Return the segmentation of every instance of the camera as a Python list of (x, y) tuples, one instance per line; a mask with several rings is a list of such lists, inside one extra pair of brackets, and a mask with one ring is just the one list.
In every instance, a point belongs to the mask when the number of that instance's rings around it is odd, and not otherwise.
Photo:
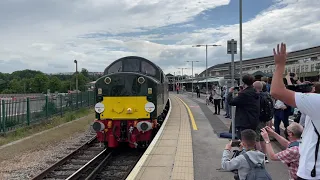
[(313, 84), (311, 83), (307, 84), (301, 84), (287, 85), (286, 88), (293, 91), (298, 92), (304, 93), (308, 93), (312, 91)]
[(240, 147), (241, 141), (233, 141), (231, 145), (231, 147)]
[(239, 85), (238, 87), (234, 87), (234, 91), (235, 90), (239, 91), (240, 89)]
[(290, 73), (290, 77), (292, 78), (295, 77), (295, 73)]

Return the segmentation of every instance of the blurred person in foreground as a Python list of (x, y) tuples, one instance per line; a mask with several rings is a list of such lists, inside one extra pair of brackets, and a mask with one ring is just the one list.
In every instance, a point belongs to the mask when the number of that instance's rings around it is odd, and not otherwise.
[[(300, 158), (299, 149), (299, 142), (303, 131), (303, 127), (299, 124), (295, 122), (294, 122), (289, 125), (285, 131), (285, 133), (288, 137), (289, 141), (275, 132), (272, 128), (268, 127), (268, 126), (262, 129), (261, 130), (261, 135), (263, 138), (265, 142), (266, 146), (266, 151), (270, 159), (274, 161), (280, 161), (288, 166), (289, 176), (290, 176), (290, 180), (297, 180), (297, 177), (298, 178), (296, 174), (298, 169), (299, 163), (299, 156)], [(274, 151), (270, 142), (269, 135), (275, 138), (282, 146), (286, 148), (286, 149), (277, 153), (274, 153)]]
[(241, 139), (241, 131), (245, 129), (251, 129), (255, 131), (259, 123), (260, 109), (260, 99), (259, 95), (256, 91), (253, 86), (254, 81), (255, 81), (253, 76), (248, 74), (247, 74), (242, 77), (242, 82), (244, 83), (243, 87), (243, 91), (239, 86), (240, 91), (237, 96), (233, 97), (232, 93), (234, 90), (234, 88), (230, 89), (230, 93), (228, 94), (227, 101), (231, 106), (236, 106), (235, 119), (235, 125), (237, 138)]
[(320, 179), (320, 163), (319, 152), (320, 136), (319, 132), (320, 128), (320, 117), (319, 113), (320, 101), (320, 94), (312, 93), (302, 93), (296, 92), (286, 89), (285, 85), (283, 81), (283, 75), (285, 71), (286, 60), (287, 58), (286, 45), (282, 43), (277, 45), (277, 49), (273, 49), (275, 65), (275, 70), (273, 76), (271, 87), (271, 94), (274, 98), (278, 99), (287, 104), (293, 107), (297, 107), (302, 113), (306, 114), (305, 127), (301, 139), (301, 143), (299, 146), (299, 151), (300, 155), (299, 162), (299, 167), (297, 172), (298, 180), (309, 179)]
[(250, 170), (250, 166), (248, 160), (247, 162), (247, 158), (255, 165), (262, 165), (263, 169), (264, 168), (265, 162), (265, 154), (255, 149), (256, 139), (257, 135), (255, 131), (250, 129), (246, 129), (241, 132), (241, 134), (242, 138), (240, 147), (242, 146), (245, 151), (239, 155), (231, 159), (230, 158), (231, 151), (232, 147), (231, 148), (232, 141), (229, 142), (231, 143), (226, 144), (223, 154), (221, 162), (221, 168), (229, 171), (238, 170), (238, 177), (234, 179), (245, 180)]

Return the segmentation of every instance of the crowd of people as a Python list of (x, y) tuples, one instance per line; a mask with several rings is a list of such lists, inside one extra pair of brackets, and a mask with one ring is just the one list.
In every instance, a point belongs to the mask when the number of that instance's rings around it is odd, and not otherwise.
[[(224, 107), (226, 111), (225, 117), (231, 118), (230, 106), (236, 106), (234, 121), (235, 120), (236, 135), (239, 140), (238, 144), (232, 141), (227, 144), (223, 152), (221, 165), (223, 169), (231, 171), (237, 171), (235, 179), (245, 180), (256, 179), (277, 179), (277, 177), (271, 177), (264, 166), (269, 160), (276, 161), (280, 161), (287, 165), (289, 174), (290, 180), (320, 179), (320, 159), (319, 155), (320, 133), (320, 119), (317, 111), (320, 106), (320, 84), (307, 82), (300, 82), (295, 73), (289, 73), (283, 81), (283, 74), (285, 73), (286, 55), (286, 44), (280, 44), (274, 51), (275, 71), (271, 83), (266, 79), (261, 79), (261, 81), (257, 81), (250, 75), (245, 75), (241, 78), (243, 84), (241, 88), (224, 88), (214, 87), (211, 95), (207, 95), (207, 99), (212, 98), (215, 106), (215, 114), (220, 114), (220, 105), (224, 103)], [(270, 142), (270, 137), (277, 141), (284, 147), (283, 151), (275, 153)], [(239, 146), (239, 150), (230, 158), (232, 146)], [(282, 121), (285, 128), (283, 137), (281, 136), (280, 125)], [(289, 116), (296, 114), (294, 122), (289, 123)]]

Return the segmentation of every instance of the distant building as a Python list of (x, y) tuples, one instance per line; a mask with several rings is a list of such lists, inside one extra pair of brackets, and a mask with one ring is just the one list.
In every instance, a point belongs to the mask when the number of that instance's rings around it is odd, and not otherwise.
[[(313, 47), (292, 52), (288, 53), (288, 56), (286, 68), (286, 72), (292, 72), (298, 74), (299, 77), (313, 77), (318, 75), (320, 70), (320, 46), (315, 46), (317, 47)], [(273, 56), (268, 56), (266, 57), (256, 58), (245, 60), (243, 60), (242, 67), (243, 73), (255, 74), (261, 76), (271, 76), (275, 69)], [(225, 76), (230, 74), (231, 70), (231, 63), (229, 62), (215, 65), (209, 68), (208, 69), (208, 76), (215, 77), (220, 76)], [(239, 75), (239, 61), (235, 61), (235, 73)], [(199, 74), (199, 77), (205, 78), (205, 70)]]

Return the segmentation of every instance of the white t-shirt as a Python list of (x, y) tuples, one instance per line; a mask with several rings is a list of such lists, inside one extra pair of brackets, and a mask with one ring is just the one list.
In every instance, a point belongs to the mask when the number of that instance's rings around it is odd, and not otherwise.
[(295, 100), (297, 107), (301, 112), (301, 113), (306, 114), (305, 125), (304, 130), (302, 136), (301, 143), (299, 146), (300, 159), (299, 160), (299, 166), (297, 174), (300, 177), (306, 179), (320, 179), (320, 149), (319, 149), (317, 162), (316, 167), (316, 177), (311, 177), (311, 172), (314, 166), (315, 162), (315, 153), (316, 145), (318, 137), (314, 130), (311, 119), (320, 134), (320, 94), (308, 93), (309, 94), (299, 93), (295, 93)]

